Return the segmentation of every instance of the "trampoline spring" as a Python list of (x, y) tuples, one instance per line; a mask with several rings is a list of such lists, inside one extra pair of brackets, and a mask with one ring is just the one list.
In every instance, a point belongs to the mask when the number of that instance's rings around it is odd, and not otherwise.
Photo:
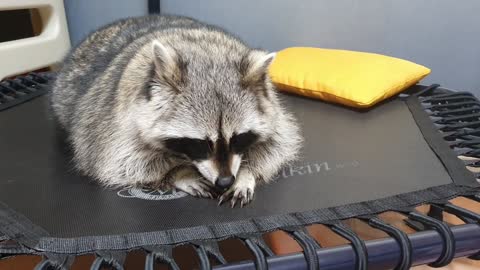
[(395, 270), (407, 270), (411, 268), (412, 264), (412, 246), (407, 234), (401, 230), (393, 226), (388, 224), (376, 216), (372, 218), (368, 219), (368, 224), (372, 227), (380, 230), (384, 232), (394, 239), (395, 239), (398, 244), (400, 248), (400, 253), (401, 257), (399, 262), (395, 268)]
[(331, 230), (346, 239), (351, 242), (352, 247), (356, 255), (356, 270), (364, 270), (368, 269), (368, 252), (364, 241), (349, 228), (341, 223), (337, 223), (339, 224), (334, 224), (330, 226)]
[(426, 227), (433, 229), (439, 233), (443, 241), (443, 248), (441, 254), (438, 259), (434, 262), (430, 263), (429, 266), (434, 267), (442, 267), (447, 265), (453, 260), (455, 253), (455, 239), (452, 231), (445, 222), (436, 219), (420, 213), (416, 212), (410, 212), (408, 215), (409, 219), (421, 223)]

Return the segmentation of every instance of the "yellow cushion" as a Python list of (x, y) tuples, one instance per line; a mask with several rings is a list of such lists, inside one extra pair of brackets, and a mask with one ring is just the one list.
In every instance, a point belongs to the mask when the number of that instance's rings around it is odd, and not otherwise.
[(430, 69), (420, 65), (401, 59), (377, 54), (342, 50), (301, 47), (291, 47), (278, 52), (269, 69), (270, 77), (279, 89), (297, 94), (359, 108), (366, 108), (394, 95), (415, 84), (430, 73)]

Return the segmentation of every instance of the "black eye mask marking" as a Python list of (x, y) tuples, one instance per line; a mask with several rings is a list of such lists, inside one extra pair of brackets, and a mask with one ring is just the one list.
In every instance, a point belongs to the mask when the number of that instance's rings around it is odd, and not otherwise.
[(244, 133), (234, 135), (230, 140), (230, 148), (233, 152), (237, 153), (241, 153), (245, 152), (248, 148), (258, 140), (259, 136), (253, 132), (249, 131)]
[(212, 151), (211, 145), (212, 143), (207, 140), (187, 138), (171, 138), (163, 141), (165, 146), (170, 150), (174, 152), (179, 154), (183, 154), (193, 160), (203, 160), (208, 158)]

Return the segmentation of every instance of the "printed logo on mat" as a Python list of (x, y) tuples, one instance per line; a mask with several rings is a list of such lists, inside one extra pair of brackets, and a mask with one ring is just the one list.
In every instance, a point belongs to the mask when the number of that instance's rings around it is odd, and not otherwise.
[(355, 160), (351, 161), (348, 161), (336, 163), (330, 162), (308, 162), (301, 164), (296, 164), (292, 166), (288, 166), (282, 169), (276, 178), (287, 178), (303, 176), (305, 175), (320, 174), (334, 173), (335, 171), (350, 168), (355, 168), (360, 166), (359, 162)]
[[(360, 166), (359, 161), (353, 160), (355, 161), (349, 161), (337, 163), (327, 162), (310, 162), (302, 164), (297, 164), (283, 168), (275, 178), (277, 179), (282, 178), (286, 179), (287, 178), (296, 177), (305, 175), (318, 174), (332, 173), (338, 170), (349, 168), (354, 168)], [(188, 194), (182, 191), (174, 189), (164, 191), (160, 190), (153, 190), (146, 188), (126, 188), (128, 189), (123, 189), (117, 192), (118, 196), (126, 198), (135, 198), (147, 200), (172, 200), (186, 197)]]
[(145, 188), (129, 188), (127, 189), (123, 189), (117, 192), (118, 196), (126, 198), (135, 198), (147, 200), (169, 200), (178, 199), (187, 196), (187, 193), (179, 190), (174, 189), (165, 191), (159, 190), (153, 190)]

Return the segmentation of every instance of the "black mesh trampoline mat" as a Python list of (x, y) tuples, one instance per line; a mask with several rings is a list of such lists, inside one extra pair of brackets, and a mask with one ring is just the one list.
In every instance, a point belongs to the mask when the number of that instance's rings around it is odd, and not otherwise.
[(368, 111), (359, 111), (297, 96), (281, 95), (283, 102), (295, 115), (302, 127), (305, 143), (300, 160), (280, 172), (275, 182), (258, 188), (253, 203), (243, 208), (231, 208), (227, 205), (218, 206), (215, 200), (193, 198), (179, 191), (157, 191), (135, 188), (119, 190), (109, 190), (99, 187), (94, 181), (76, 173), (70, 161), (70, 154), (62, 133), (56, 126), (49, 112), (47, 98), (43, 96), (0, 112), (0, 231), (5, 239), (12, 239), (36, 252), (75, 254), (105, 250), (123, 250), (155, 245), (173, 245), (198, 241), (237, 237), (315, 223), (332, 224), (341, 219), (372, 215), (389, 210), (408, 212), (416, 205), (427, 202), (442, 202), (460, 195), (471, 195), (478, 191), (478, 184), (475, 177), (458, 158), (450, 142), (446, 141), (428, 109), (417, 96), (427, 87), (416, 86), (409, 90), (412, 95), (391, 99)]

